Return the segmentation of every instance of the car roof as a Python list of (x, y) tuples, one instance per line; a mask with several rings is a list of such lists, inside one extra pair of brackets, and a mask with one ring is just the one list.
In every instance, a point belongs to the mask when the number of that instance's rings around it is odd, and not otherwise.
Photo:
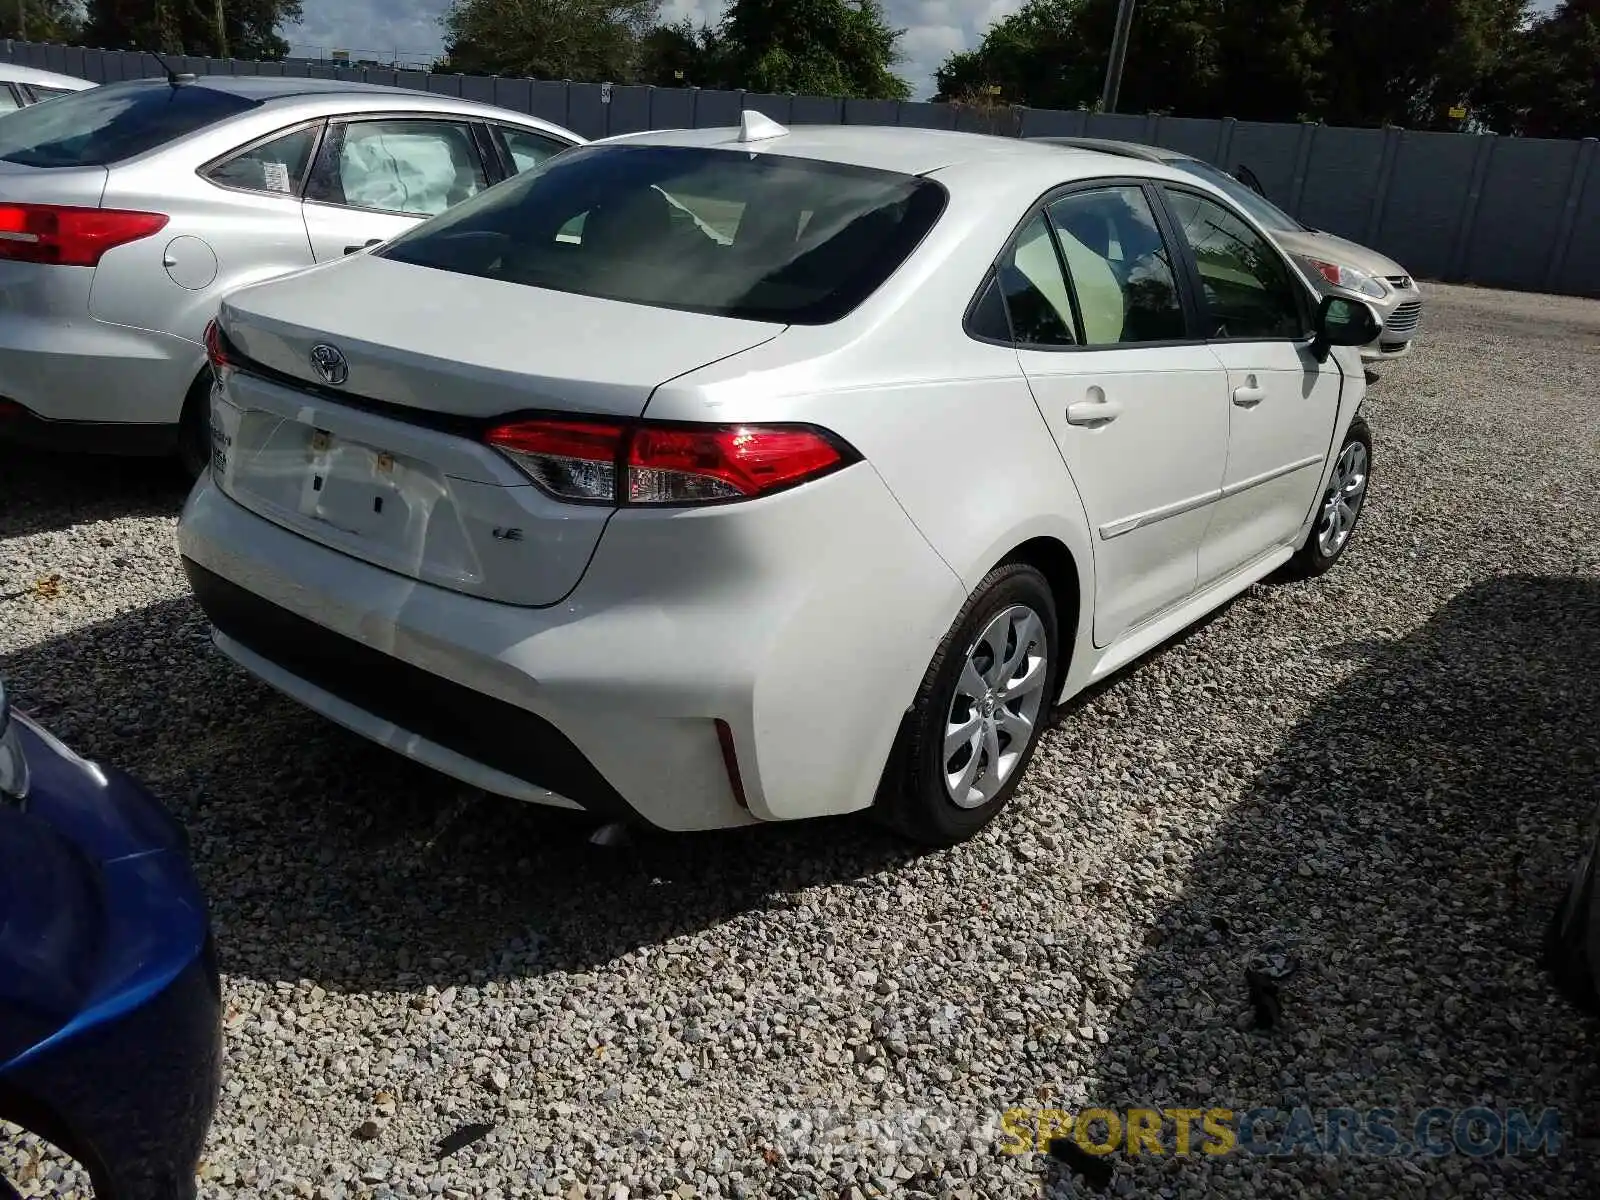
[(13, 63), (0, 63), (0, 81), (54, 87), (72, 90), (84, 90), (97, 86), (93, 81), (78, 77), (48, 71)]
[[(306, 96), (345, 93), (372, 93), (403, 94), (412, 96), (433, 94), (402, 88), (335, 79), (283, 76), (202, 75), (183, 82), (178, 86), (204, 88), (259, 101)], [(139, 87), (170, 86), (165, 78), (154, 76), (110, 86)]]
[[(741, 142), (739, 128), (681, 129), (618, 135), (594, 144), (605, 145), (619, 144), (741, 149), (759, 153), (817, 160), (917, 175), (954, 167), (1012, 163), (1029, 169), (1047, 165), (1059, 170), (1063, 148), (1029, 139), (987, 134), (891, 126), (800, 125), (789, 129), (781, 135), (751, 142)], [(1082, 155), (1085, 176), (1105, 171), (1104, 156), (1086, 149)]]
[(1043, 144), (1064, 148), (1094, 151), (1155, 162), (1193, 161), (1195, 157), (1169, 148), (1121, 140), (1084, 137), (1041, 136), (1025, 139)]
[[(320, 78), (215, 75), (198, 77), (176, 85), (186, 88), (208, 89), (272, 107), (274, 111), (304, 103), (304, 117), (337, 116), (350, 108), (360, 112), (369, 101), (374, 112), (410, 110), (447, 113), (514, 122), (527, 128), (551, 131), (572, 142), (581, 143), (584, 139), (573, 131), (527, 113), (455, 96), (406, 88)], [(154, 77), (103, 85), (108, 89), (164, 88), (172, 86), (164, 78)]]

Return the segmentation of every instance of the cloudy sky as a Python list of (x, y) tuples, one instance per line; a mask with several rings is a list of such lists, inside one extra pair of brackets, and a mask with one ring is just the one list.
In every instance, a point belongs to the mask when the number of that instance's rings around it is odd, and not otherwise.
[[(437, 54), (441, 47), (438, 18), (449, 0), (303, 0), (305, 20), (286, 31), (295, 54), (322, 53), (347, 48), (362, 56), (424, 58)], [(933, 94), (932, 73), (951, 51), (975, 44), (992, 21), (1018, 8), (1021, 0), (887, 0), (886, 6), (893, 25), (907, 31), (900, 44), (907, 59), (897, 69), (912, 85), (914, 98), (925, 99)], [(700, 20), (714, 20), (720, 16), (725, 0), (662, 0), (663, 18), (670, 21), (687, 16)]]

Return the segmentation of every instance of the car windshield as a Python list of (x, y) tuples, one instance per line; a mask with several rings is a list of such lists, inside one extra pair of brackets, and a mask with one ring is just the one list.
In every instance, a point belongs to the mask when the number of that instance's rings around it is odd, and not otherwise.
[(1217, 187), (1242, 208), (1260, 225), (1272, 232), (1303, 232), (1306, 227), (1237, 179), (1211, 164), (1191, 159), (1180, 159), (1170, 162), (1172, 166), (1203, 179)]
[(64, 95), (8, 116), (0, 125), (0, 161), (45, 168), (109, 165), (127, 159), (257, 106), (259, 102), (204, 86), (131, 81), (124, 84), (112, 84)]
[(941, 185), (919, 177), (778, 155), (691, 147), (610, 145), (570, 150), (400, 237), (374, 254), (400, 262), (529, 286), (641, 304), (771, 322), (820, 325), (838, 319), (868, 297), (906, 260), (942, 213), (947, 197)]

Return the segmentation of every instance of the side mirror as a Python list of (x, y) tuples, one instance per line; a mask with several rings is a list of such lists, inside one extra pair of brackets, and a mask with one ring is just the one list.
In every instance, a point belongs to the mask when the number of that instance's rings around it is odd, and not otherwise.
[(382, 239), (375, 239), (369, 240), (361, 245), (349, 245), (344, 248), (344, 255), (348, 256), (352, 254), (361, 252), (369, 248), (382, 244)]
[(1378, 337), (1382, 329), (1381, 323), (1371, 308), (1363, 302), (1340, 295), (1329, 295), (1322, 298), (1314, 323), (1315, 337), (1313, 352), (1319, 361), (1325, 361), (1332, 346), (1366, 346)]

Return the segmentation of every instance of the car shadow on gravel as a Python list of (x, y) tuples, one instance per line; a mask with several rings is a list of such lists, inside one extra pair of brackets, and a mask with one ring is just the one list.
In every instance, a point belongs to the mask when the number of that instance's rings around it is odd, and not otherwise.
[[(1600, 583), (1588, 578), (1497, 579), (1465, 591), (1404, 640), (1330, 647), (1328, 654), (1362, 664), (1297, 726), (1218, 835), (1197, 852), (1179, 902), (1147, 916), (1146, 949), (1083, 1087), (1089, 1102), (1110, 1107), (1311, 1109), (1320, 1123), (1330, 1107), (1399, 1109), (1398, 1128), (1431, 1106), (1563, 1111), (1567, 1150), (1553, 1158), (1448, 1158), (1403, 1164), (1395, 1159), (1208, 1160), (1204, 1167), (1218, 1188), (1239, 1195), (1241, 1173), (1314, 1194), (1393, 1196), (1456, 1194), (1579, 1195), (1596, 1167), (1595, 1030), (1555, 994), (1537, 959), (1543, 930), (1573, 867), (1600, 797)], [(1265, 949), (1286, 951), (1298, 958), (1299, 971), (1281, 985), (1282, 1020), (1258, 1030), (1245, 979), (1250, 958)], [(1162, 1159), (1118, 1157), (1116, 1169), (1140, 1195), (1163, 1187)]]
[(190, 486), (175, 461), (163, 459), (59, 454), (0, 444), (0, 539), (54, 531), (89, 522), (139, 516), (178, 516)]
[(77, 750), (142, 778), (187, 823), (198, 872), (211, 900), (223, 971), (272, 982), (310, 979), (331, 990), (389, 992), (592, 969), (626, 953), (771, 907), (793, 904), (805, 888), (868, 878), (910, 860), (915, 852), (859, 817), (696, 835), (641, 835), (615, 850), (589, 846), (595, 819), (481, 795), (347, 732), (280, 696), (233, 666), (214, 648), (197, 605), (184, 596), (0, 657), (19, 704)]

